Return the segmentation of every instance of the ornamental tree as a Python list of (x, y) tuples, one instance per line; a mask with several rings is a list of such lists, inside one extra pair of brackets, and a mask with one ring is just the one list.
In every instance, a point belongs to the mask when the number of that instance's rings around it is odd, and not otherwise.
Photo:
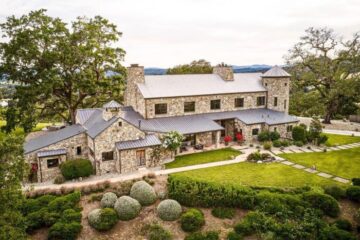
[(184, 139), (183, 135), (176, 131), (171, 131), (169, 132), (163, 136), (162, 141), (162, 146), (166, 149), (170, 150), (172, 153), (172, 154), (176, 152), (177, 149), (181, 146), (182, 142)]

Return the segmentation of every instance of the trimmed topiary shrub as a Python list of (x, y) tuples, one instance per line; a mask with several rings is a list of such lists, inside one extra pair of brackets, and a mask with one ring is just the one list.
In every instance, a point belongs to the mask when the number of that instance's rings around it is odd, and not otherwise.
[(346, 219), (340, 219), (336, 220), (333, 224), (335, 224), (333, 225), (340, 229), (350, 232), (352, 231), (352, 225), (350, 221)]
[(65, 179), (69, 180), (74, 179), (81, 177), (87, 177), (93, 174), (93, 167), (90, 161), (86, 159), (78, 159), (74, 160), (69, 160), (65, 162), (61, 163), (60, 167), (62, 175), (63, 175)]
[(230, 232), (229, 232), (227, 236), (227, 240), (243, 240), (243, 236), (233, 231), (232, 231)]
[(218, 207), (220, 208), (215, 208), (211, 210), (212, 215), (218, 218), (222, 219), (229, 218), (227, 219), (232, 219), (234, 217), (235, 213), (235, 209), (231, 208), (226, 208)]
[(350, 186), (346, 191), (346, 196), (351, 200), (358, 202), (360, 202), (360, 186)]
[(185, 240), (218, 240), (219, 238), (219, 233), (214, 231), (211, 231), (203, 233), (199, 232), (193, 233), (185, 237)]
[(274, 142), (273, 140), (273, 145), (274, 147), (278, 147), (278, 148), (282, 146), (281, 140), (275, 140)]
[(183, 213), (180, 220), (181, 224), (181, 228), (186, 232), (194, 232), (200, 229), (205, 223), (204, 215), (203, 214), (199, 209), (191, 208), (192, 209), (188, 209), (185, 213)]
[(314, 192), (307, 192), (303, 194), (303, 197), (304, 201), (308, 202), (313, 208), (316, 208), (322, 210), (324, 214), (325, 214), (331, 217), (336, 217), (340, 214), (340, 209), (337, 201), (331, 196), (325, 194)]
[(180, 204), (176, 201), (171, 199), (169, 199), (161, 201), (157, 208), (157, 213), (160, 218), (161, 219), (165, 221), (173, 221), (179, 218), (182, 212), (182, 209)]
[(324, 187), (324, 192), (329, 195), (333, 197), (338, 200), (342, 198), (346, 197), (346, 193), (345, 189), (336, 185), (331, 185), (333, 186), (328, 186)]
[(105, 208), (101, 209), (95, 209), (90, 212), (88, 216), (89, 225), (99, 231), (106, 231), (110, 229), (117, 223), (118, 219), (118, 217), (114, 209), (108, 208)]
[(275, 132), (270, 132), (270, 140), (273, 141), (280, 139), (280, 134), (278, 132), (274, 131)]
[(106, 192), (108, 193), (105, 193), (102, 197), (100, 204), (102, 208), (113, 208), (115, 203), (117, 200), (117, 195), (115, 193), (111, 192)]
[(301, 126), (294, 126), (292, 130), (292, 137), (294, 141), (299, 141), (304, 143), (307, 142), (306, 136), (306, 132), (305, 128), (304, 128)]
[(115, 203), (114, 208), (116, 211), (120, 220), (127, 221), (133, 219), (139, 215), (141, 209), (141, 205), (140, 204), (137, 200), (132, 198), (128, 196), (121, 196)]
[(142, 234), (147, 237), (148, 240), (171, 240), (172, 238), (172, 236), (170, 232), (162, 227), (162, 226), (156, 223), (154, 224), (148, 224), (144, 226), (141, 230)]
[(147, 206), (152, 204), (156, 201), (157, 197), (155, 192), (153, 188), (149, 184), (144, 181), (139, 181), (135, 183), (134, 183), (130, 191), (130, 196), (135, 199), (143, 206)]

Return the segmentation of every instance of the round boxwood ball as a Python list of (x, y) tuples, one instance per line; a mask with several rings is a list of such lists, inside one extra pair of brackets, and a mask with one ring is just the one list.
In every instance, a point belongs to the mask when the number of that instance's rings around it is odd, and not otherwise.
[(150, 186), (147, 182), (143, 181), (139, 181), (135, 183), (134, 183), (130, 191), (130, 196), (138, 201), (143, 206), (147, 206), (152, 204), (156, 201), (157, 197), (155, 192), (152, 186)]
[(115, 193), (111, 192), (108, 192), (106, 193), (102, 196), (101, 203), (100, 203), (102, 208), (113, 208), (115, 203), (117, 200), (117, 195)]
[(128, 196), (121, 196), (116, 202), (114, 206), (114, 208), (116, 211), (118, 215), (119, 219), (125, 221), (133, 219), (139, 215), (141, 209), (141, 205), (140, 204), (137, 200), (132, 198)]
[(182, 209), (180, 204), (176, 201), (171, 199), (169, 199), (161, 201), (157, 208), (157, 213), (159, 217), (163, 220), (168, 221), (173, 221), (179, 218), (182, 212)]
[(102, 209), (95, 209), (91, 211), (88, 215), (88, 219), (89, 225), (97, 230), (101, 231), (105, 231), (110, 229), (117, 223), (118, 219), (117, 215), (114, 209), (110, 208), (104, 208)]

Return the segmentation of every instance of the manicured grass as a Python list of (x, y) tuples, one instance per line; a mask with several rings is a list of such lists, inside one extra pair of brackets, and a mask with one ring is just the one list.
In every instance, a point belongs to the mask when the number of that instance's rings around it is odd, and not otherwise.
[(349, 144), (353, 143), (360, 142), (360, 137), (358, 136), (339, 135), (337, 134), (329, 134), (325, 133), (326, 136), (328, 136), (328, 139), (326, 143), (325, 142), (326, 146), (333, 146)]
[[(32, 131), (34, 132), (39, 131), (45, 127), (49, 125), (51, 125), (51, 123), (38, 123), (34, 129)], [(16, 133), (14, 134), (20, 135), (18, 134), (22, 134), (24, 133), (22, 129), (20, 128), (16, 128), (14, 132)], [(0, 128), (5, 125), (6, 125), (6, 121), (2, 120), (0, 120)], [(0, 131), (0, 137), (6, 136), (5, 135), (5, 133)]]
[(192, 165), (200, 164), (219, 161), (230, 160), (232, 156), (234, 157), (240, 154), (241, 154), (241, 152), (237, 150), (230, 148), (223, 148), (225, 149), (214, 150), (191, 154), (179, 156), (177, 156), (173, 162), (166, 164), (166, 169), (173, 168), (182, 167)]
[(209, 181), (219, 183), (226, 184), (245, 185), (263, 187), (299, 187), (307, 185), (317, 186), (332, 185), (336, 184), (343, 185), (332, 180), (323, 178), (314, 174), (308, 173), (302, 170), (299, 170), (289, 166), (284, 165), (280, 163), (260, 164), (245, 162), (242, 163), (202, 169), (178, 173), (174, 174), (192, 178), (199, 180)]
[(316, 166), (317, 170), (321, 171), (349, 179), (357, 177), (360, 177), (360, 148), (354, 148), (350, 149), (342, 150), (326, 152), (308, 153), (280, 154), (279, 156), (302, 165), (310, 167), (314, 165)]

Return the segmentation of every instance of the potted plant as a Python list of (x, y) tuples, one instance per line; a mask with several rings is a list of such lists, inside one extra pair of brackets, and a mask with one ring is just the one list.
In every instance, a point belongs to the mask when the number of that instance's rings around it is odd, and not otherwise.
[(235, 136), (238, 143), (241, 144), (243, 143), (244, 139), (243, 135), (241, 134), (243, 133), (236, 133), (236, 136)]
[(229, 142), (233, 141), (232, 140), (232, 137), (230, 136), (225, 136), (224, 139), (225, 145), (228, 146)]

